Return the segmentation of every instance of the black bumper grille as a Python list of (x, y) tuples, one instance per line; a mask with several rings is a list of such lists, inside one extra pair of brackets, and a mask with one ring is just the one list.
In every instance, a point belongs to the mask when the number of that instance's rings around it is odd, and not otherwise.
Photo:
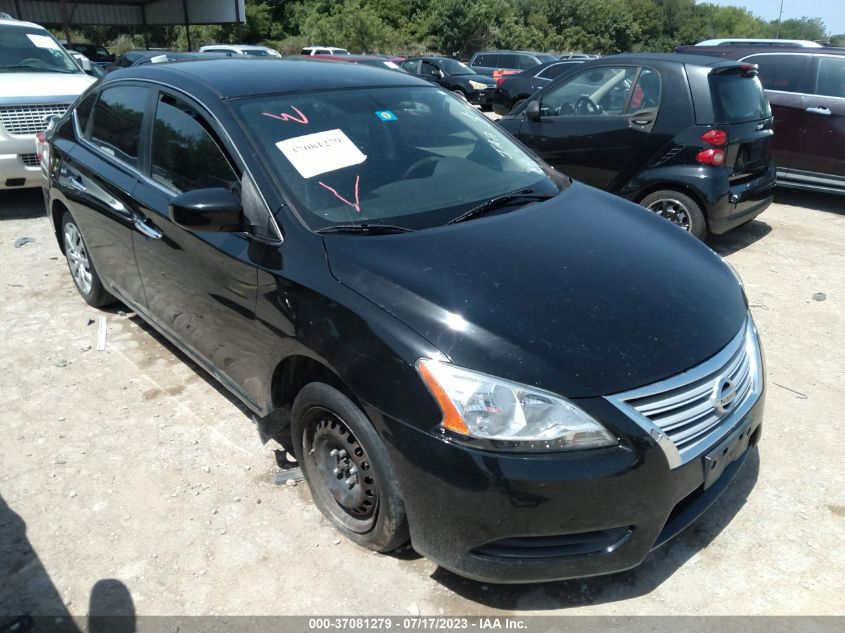
[(497, 540), (472, 550), (471, 554), (487, 557), (518, 559), (534, 559), (557, 558), (593, 554), (615, 547), (628, 538), (633, 531), (632, 527), (625, 526), (611, 529), (555, 536), (535, 537), (516, 537)]

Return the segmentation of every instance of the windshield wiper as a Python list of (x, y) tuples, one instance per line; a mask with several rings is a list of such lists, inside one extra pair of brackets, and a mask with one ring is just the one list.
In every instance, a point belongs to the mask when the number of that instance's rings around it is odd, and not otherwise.
[(336, 225), (322, 228), (315, 232), (320, 234), (337, 233), (379, 234), (390, 234), (410, 232), (414, 230), (406, 227), (388, 224), (370, 224), (364, 223), (362, 224)]
[(447, 224), (453, 224), (462, 222), (479, 216), (490, 211), (506, 206), (516, 200), (538, 201), (547, 200), (558, 194), (544, 194), (534, 193), (533, 188), (529, 188), (495, 197), (476, 206), (447, 222)]

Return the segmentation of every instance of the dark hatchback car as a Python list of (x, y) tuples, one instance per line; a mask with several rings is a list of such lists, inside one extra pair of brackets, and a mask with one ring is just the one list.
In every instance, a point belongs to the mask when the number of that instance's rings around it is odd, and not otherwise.
[(682, 46), (684, 52), (724, 57), (756, 65), (774, 115), (775, 136), (772, 150), (776, 160), (778, 184), (787, 187), (839, 194), (845, 194), (845, 48), (823, 47), (722, 45), (718, 46)]
[(436, 56), (412, 57), (401, 63), (402, 70), (433, 82), (452, 92), (461, 98), (487, 109), (491, 106), (496, 83), (491, 76), (480, 74), (460, 61), (449, 57)]
[(702, 239), (709, 232), (719, 234), (752, 220), (769, 206), (776, 178), (775, 165), (771, 156), (772, 114), (753, 66), (719, 59), (671, 54), (633, 54), (607, 57), (582, 64), (581, 68), (540, 91), (498, 122), (551, 165), (578, 180), (635, 201)]
[(450, 570), (490, 582), (525, 582), (600, 574), (630, 568), (697, 518), (731, 482), (761, 434), (764, 383), (760, 345), (738, 277), (712, 250), (637, 205), (569, 180), (520, 147), (487, 118), (439, 87), (411, 76), (367, 67), (251, 59), (196, 62), (116, 71), (88, 91), (48, 132), (44, 183), (48, 214), (79, 292), (94, 307), (120, 299), (207, 370), (277, 432), (298, 457), (316, 504), (341, 532), (365, 547), (386, 552), (405, 542)]
[(553, 80), (578, 68), (587, 60), (581, 59), (549, 62), (543, 63), (516, 74), (502, 75), (496, 80), (496, 86), (493, 96), (493, 112), (502, 115), (508, 114), (512, 109), (537, 91), (550, 84)]

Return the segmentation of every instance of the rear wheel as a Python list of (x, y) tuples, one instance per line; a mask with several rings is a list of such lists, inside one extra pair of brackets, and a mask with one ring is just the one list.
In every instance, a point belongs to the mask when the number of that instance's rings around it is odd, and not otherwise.
[(95, 268), (81, 231), (70, 213), (65, 212), (62, 219), (62, 237), (65, 254), (70, 272), (78, 291), (85, 301), (93, 307), (99, 308), (113, 303), (117, 300), (106, 290)]
[(705, 217), (699, 204), (688, 195), (675, 190), (666, 189), (654, 192), (644, 197), (640, 202), (642, 206), (674, 223), (698, 238), (703, 240), (707, 234), (707, 227)]
[(383, 443), (363, 412), (348, 398), (335, 388), (323, 383), (310, 383), (301, 390), (293, 404), (291, 426), (293, 441), (298, 458), (315, 503), (322, 513), (334, 523), (335, 527), (356, 543), (373, 550), (384, 552), (395, 549), (408, 540), (407, 520), (396, 477)]

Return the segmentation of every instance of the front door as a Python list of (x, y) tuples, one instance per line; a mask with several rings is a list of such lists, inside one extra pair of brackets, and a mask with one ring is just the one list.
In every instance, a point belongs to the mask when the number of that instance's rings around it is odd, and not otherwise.
[(151, 133), (149, 179), (137, 187), (134, 196), (141, 208), (147, 230), (145, 235), (137, 235), (135, 243), (136, 256), (146, 295), (148, 315), (163, 329), (199, 358), (214, 375), (254, 405), (259, 381), (250, 352), (255, 324), (257, 268), (254, 263), (264, 246), (245, 233), (218, 233), (187, 230), (169, 220), (169, 203), (176, 195), (198, 189), (220, 187), (240, 189), (240, 178), (209, 124), (197, 107), (162, 91), (156, 102)]
[(525, 116), (518, 137), (555, 168), (580, 181), (607, 190), (614, 190), (618, 176), (631, 164), (637, 164), (648, 149), (648, 141), (658, 113), (661, 87), (660, 78), (656, 70), (625, 66), (598, 66), (581, 71), (554, 84), (539, 94), (540, 118), (536, 121)]

